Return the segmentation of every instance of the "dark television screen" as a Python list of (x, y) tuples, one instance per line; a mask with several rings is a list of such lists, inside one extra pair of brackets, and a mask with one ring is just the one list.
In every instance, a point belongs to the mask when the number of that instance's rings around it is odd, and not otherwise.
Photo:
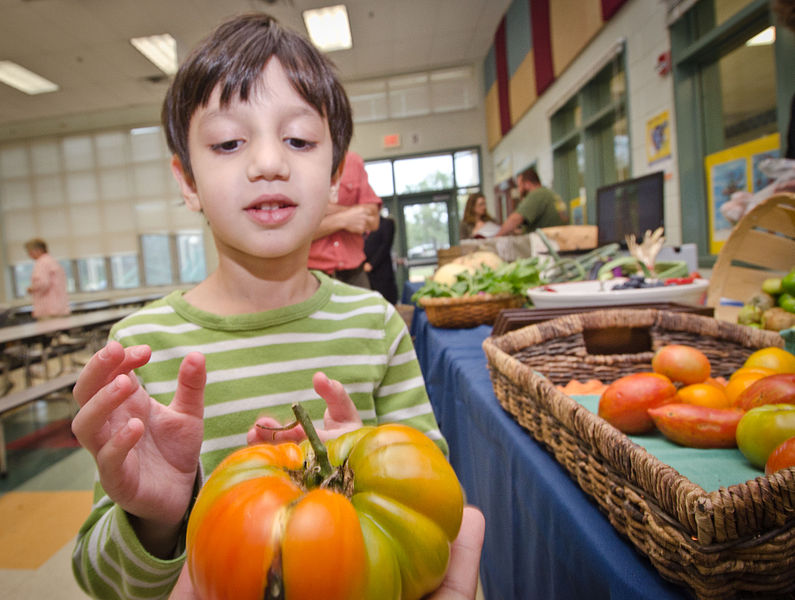
[(647, 230), (653, 231), (664, 225), (664, 173), (660, 171), (637, 178), (623, 181), (598, 188), (596, 192), (596, 224), (598, 228), (598, 245), (617, 243), (626, 248), (626, 236), (633, 233), (638, 241), (642, 240)]

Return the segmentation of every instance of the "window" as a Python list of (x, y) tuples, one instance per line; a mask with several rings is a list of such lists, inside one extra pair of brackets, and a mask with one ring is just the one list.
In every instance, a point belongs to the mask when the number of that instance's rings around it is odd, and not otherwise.
[(368, 175), (368, 182), (376, 194), (382, 198), (388, 197), (394, 195), (394, 187), (392, 167), (391, 161), (374, 161), (365, 164), (365, 168)]
[(408, 258), (435, 258), (437, 250), (441, 248), (448, 248), (450, 244), (448, 233), (448, 211), (446, 202), (429, 202), (418, 204), (411, 204), (405, 207), (404, 213), (408, 250)]
[(32, 277), (33, 261), (29, 262), (13, 265), (12, 270), (12, 274), (15, 296), (18, 298), (24, 297), (28, 294), (27, 290), (31, 283)]
[(437, 261), (437, 251), (457, 244), (459, 217), (470, 193), (481, 191), (481, 166), (479, 149), (470, 148), (432, 154), (365, 162), (370, 184), (383, 201), (385, 206), (396, 222), (396, 233), (393, 251), (397, 258), (396, 276), (399, 290), (407, 279), (421, 280), (432, 273)]
[(78, 286), (81, 291), (99, 291), (108, 289), (108, 282), (106, 264), (104, 257), (90, 257), (86, 258), (77, 259)]
[[(141, 260), (140, 234), (163, 231), (174, 237), (176, 231), (201, 229), (203, 216), (186, 211), (170, 170), (169, 155), (161, 126), (130, 129), (121, 128), (0, 142), (0, 236), (5, 262), (16, 297), (25, 297), (32, 266), (24, 250), (24, 241), (36, 237), (46, 239), (55, 257), (68, 257), (61, 260), (67, 275), (69, 292), (75, 293), (134, 288), (145, 282)], [(159, 282), (169, 284), (179, 281), (179, 273), (170, 275), (172, 269), (168, 262), (156, 276), (157, 268), (151, 265), (149, 275)], [(198, 257), (192, 254), (184, 276), (195, 277), (194, 264)], [(159, 259), (177, 264), (175, 250)]]
[[(618, 46), (605, 65), (553, 115), (550, 122), (553, 151), (554, 188), (566, 202), (580, 197), (585, 189), (585, 198), (594, 198), (597, 187), (629, 178), (631, 173), (630, 156), (630, 144), (627, 115), (626, 82), (623, 47)], [(593, 223), (595, 208), (592, 203), (586, 205), (589, 215), (589, 221)]]
[(169, 234), (145, 234), (141, 236), (141, 247), (143, 262), (145, 284), (149, 286), (166, 285), (173, 284), (171, 252)]
[(394, 164), (395, 182), (398, 194), (404, 194), (425, 191), (448, 189), (453, 188), (453, 158), (451, 154), (446, 154), (396, 160)]
[(455, 173), (456, 187), (460, 188), (470, 186), (479, 186), (480, 182), (480, 174), (479, 153), (474, 150), (459, 151), (454, 154)]
[(130, 289), (140, 287), (140, 274), (139, 263), (137, 254), (118, 254), (110, 257), (111, 275), (114, 289)]
[[(675, 100), (682, 231), (682, 241), (696, 243), (700, 251), (700, 265), (709, 266), (714, 260), (721, 236), (729, 227), (720, 227), (720, 213), (710, 211), (708, 185), (704, 161), (708, 156), (772, 134), (785, 132), (789, 119), (790, 102), (795, 90), (795, 50), (791, 35), (770, 35), (764, 44), (752, 39), (762, 32), (773, 33), (770, 3), (765, 0), (701, 0), (671, 25), (671, 35)], [(721, 203), (716, 198), (713, 210)]]
[(718, 60), (715, 67), (717, 74), (717, 85), (711, 93), (710, 112), (714, 118), (720, 118), (718, 126), (710, 131), (708, 153), (732, 147), (777, 131), (775, 60), (773, 44), (741, 45)]
[[(32, 279), (33, 261), (28, 261), (10, 266), (11, 273), (13, 293), (16, 298), (22, 298), (28, 295), (27, 289), (30, 285)], [(77, 289), (76, 279), (74, 274), (73, 261), (66, 259), (59, 259), (58, 262), (63, 268), (65, 272), (67, 280), (67, 293), (74, 293)]]
[(346, 89), (351, 103), (355, 123), (372, 122), (473, 109), (478, 103), (478, 88), (473, 68), (466, 66), (430, 72), (423, 72), (382, 79), (346, 83)]
[(64, 270), (67, 280), (67, 292), (72, 293), (76, 291), (77, 287), (76, 279), (74, 273), (73, 265), (73, 261), (69, 259), (59, 259), (58, 261), (61, 266)]
[(206, 267), (202, 232), (183, 232), (177, 234), (176, 238), (179, 267), (179, 279), (181, 283), (197, 283), (203, 280), (206, 275)]

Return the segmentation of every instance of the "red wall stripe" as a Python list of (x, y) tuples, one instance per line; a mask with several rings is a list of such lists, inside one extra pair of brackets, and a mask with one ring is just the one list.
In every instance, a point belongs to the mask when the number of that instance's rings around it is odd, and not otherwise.
[(528, 0), (530, 5), (532, 42), (533, 48), (536, 83), (536, 92), (539, 97), (554, 81), (554, 72), (551, 42), (549, 0)]
[(499, 105), (499, 110), (501, 131), (502, 135), (508, 134), (512, 126), (510, 114), (509, 87), (509, 79), (507, 59), (507, 50), (506, 27), (505, 17), (503, 17), (495, 34), (494, 42)]
[(615, 14), (626, 2), (626, 0), (601, 0), (602, 17), (605, 22), (612, 18)]

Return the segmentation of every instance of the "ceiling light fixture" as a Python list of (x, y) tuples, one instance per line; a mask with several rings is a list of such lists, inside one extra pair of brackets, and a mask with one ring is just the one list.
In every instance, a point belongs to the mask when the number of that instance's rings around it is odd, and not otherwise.
[(754, 46), (769, 45), (774, 43), (776, 38), (775, 27), (770, 25), (769, 27), (759, 33), (744, 43), (747, 46)]
[(11, 61), (0, 61), (0, 81), (14, 88), (27, 94), (32, 95), (57, 91), (59, 89), (58, 85), (19, 65)]
[(352, 39), (346, 6), (341, 5), (327, 7), (303, 11), (303, 18), (311, 41), (320, 51), (328, 52), (352, 48)]
[(177, 71), (178, 66), (176, 41), (170, 34), (161, 34), (144, 37), (131, 38), (130, 43), (150, 61), (162, 71), (168, 75), (174, 75)]

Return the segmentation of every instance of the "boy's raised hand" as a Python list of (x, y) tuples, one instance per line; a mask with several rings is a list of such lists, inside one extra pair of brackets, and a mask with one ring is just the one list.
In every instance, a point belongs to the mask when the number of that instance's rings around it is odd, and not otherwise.
[(92, 357), (80, 375), (74, 389), (74, 396), (80, 409), (72, 424), (73, 432), (81, 444), (94, 456), (102, 486), (109, 497), (132, 516), (142, 542), (146, 545), (146, 537), (141, 530), (160, 529), (159, 537), (179, 526), (189, 506), (197, 472), (199, 456), (203, 435), (203, 395), (206, 376), (204, 357), (195, 351), (187, 355), (180, 366), (176, 391), (170, 405), (166, 406), (151, 398), (141, 386), (132, 370), (147, 363), (152, 353), (148, 346), (135, 346), (125, 349), (118, 342), (112, 341)]
[[(324, 413), (324, 428), (317, 431), (319, 437), (324, 442), (361, 427), (362, 421), (354, 404), (340, 382), (328, 378), (323, 372), (316, 372), (313, 377), (313, 386), (316, 393), (326, 401), (327, 407)], [(277, 429), (283, 425), (271, 417), (260, 417), (249, 431), (246, 439), (249, 445), (260, 443), (279, 443), (287, 441), (299, 442), (306, 438), (304, 431), (300, 426), (282, 430)]]

